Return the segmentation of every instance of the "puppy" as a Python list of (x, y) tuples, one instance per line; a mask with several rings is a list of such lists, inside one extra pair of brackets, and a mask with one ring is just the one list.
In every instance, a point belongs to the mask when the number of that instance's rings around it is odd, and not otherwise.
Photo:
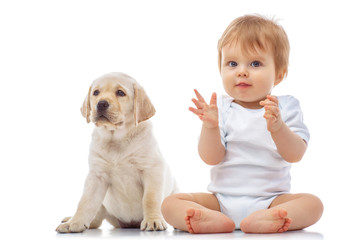
[(161, 214), (161, 205), (163, 198), (176, 192), (177, 187), (163, 158), (152, 132), (152, 126), (149, 120), (155, 113), (155, 109), (142, 87), (132, 78), (122, 73), (111, 73), (103, 76), (94, 81), (83, 104), (81, 111), (87, 122), (93, 122), (96, 126), (93, 132), (89, 156), (89, 172), (85, 182), (84, 190), (75, 215), (71, 218), (66, 218), (55, 230), (62, 233), (75, 232), (81, 232), (88, 228), (99, 228), (104, 218), (115, 227), (135, 227), (144, 230), (166, 230), (166, 224)]

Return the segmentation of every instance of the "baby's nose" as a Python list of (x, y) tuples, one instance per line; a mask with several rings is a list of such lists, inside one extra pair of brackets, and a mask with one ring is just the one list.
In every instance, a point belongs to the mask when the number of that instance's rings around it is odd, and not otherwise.
[(248, 77), (249, 75), (249, 74), (248, 70), (244, 67), (240, 67), (237, 74), (239, 78), (240, 77)]

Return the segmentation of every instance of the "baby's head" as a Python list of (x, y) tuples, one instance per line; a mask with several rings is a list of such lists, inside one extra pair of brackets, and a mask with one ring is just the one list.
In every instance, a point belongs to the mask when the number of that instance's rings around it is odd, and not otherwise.
[(274, 58), (276, 74), (283, 74), (283, 76), (287, 76), (289, 57), (289, 52), (290, 48), (287, 36), (283, 28), (273, 21), (257, 15), (245, 15), (232, 21), (219, 40), (218, 45), (218, 66), (221, 73), (222, 50), (224, 46), (232, 44), (240, 44), (241, 51), (246, 54), (255, 54), (261, 51), (270, 51)]

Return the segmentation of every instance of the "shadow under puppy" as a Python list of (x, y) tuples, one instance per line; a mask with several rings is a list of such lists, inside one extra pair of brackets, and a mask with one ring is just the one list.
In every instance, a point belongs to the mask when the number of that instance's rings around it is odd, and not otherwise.
[(85, 182), (84, 190), (75, 215), (71, 218), (65, 218), (55, 231), (63, 233), (74, 232), (81, 232), (88, 228), (99, 228), (104, 218), (115, 227), (139, 227), (143, 230), (166, 230), (166, 224), (161, 214), (161, 203), (165, 197), (176, 192), (177, 188), (175, 181), (171, 176), (169, 169), (162, 156), (152, 132), (152, 124), (148, 119), (155, 115), (155, 110), (144, 90), (134, 79), (122, 73), (109, 73), (95, 80), (90, 88), (81, 110), (88, 123), (93, 122), (96, 126), (93, 132), (89, 155), (89, 172)]

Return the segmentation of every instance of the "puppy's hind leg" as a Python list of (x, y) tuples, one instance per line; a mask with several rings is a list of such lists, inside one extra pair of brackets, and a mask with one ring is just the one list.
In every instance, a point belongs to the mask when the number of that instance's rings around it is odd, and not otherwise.
[(117, 228), (121, 228), (121, 225), (119, 219), (118, 219), (115, 217), (109, 214), (107, 214), (105, 218), (113, 227)]
[(108, 213), (105, 207), (102, 205), (99, 210), (95, 217), (92, 221), (89, 228), (91, 229), (95, 229), (100, 227), (104, 219), (105, 219), (112, 225), (116, 228), (120, 228), (121, 227), (118, 219)]
[(89, 228), (91, 229), (95, 229), (100, 227), (107, 214), (107, 212), (104, 206), (102, 205), (97, 213), (95, 217), (91, 222)]

